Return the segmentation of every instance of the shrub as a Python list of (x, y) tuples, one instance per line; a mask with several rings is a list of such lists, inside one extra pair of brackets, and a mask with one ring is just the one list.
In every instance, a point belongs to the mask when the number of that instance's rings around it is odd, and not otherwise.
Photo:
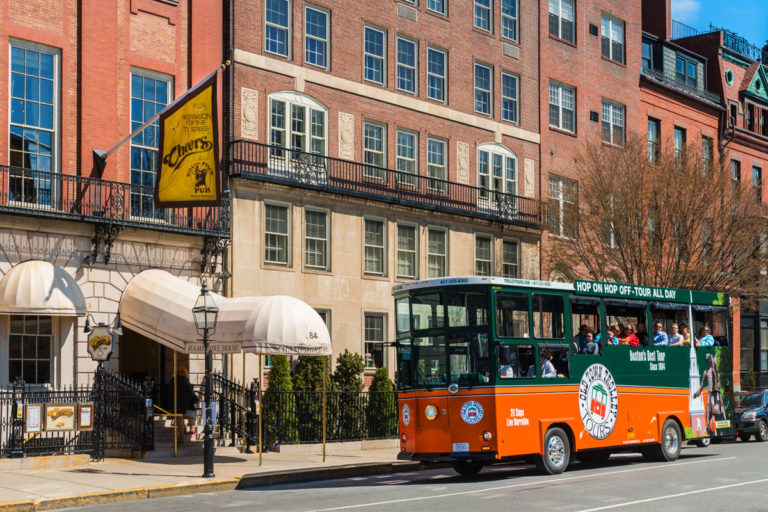
[(337, 428), (337, 439), (343, 440), (362, 439), (365, 434), (364, 416), (365, 408), (364, 398), (361, 393), (364, 387), (361, 375), (364, 369), (363, 357), (359, 354), (351, 353), (347, 349), (337, 357), (337, 365), (333, 376), (333, 380), (339, 388), (339, 422)]
[(381, 438), (390, 437), (396, 435), (398, 429), (397, 414), (397, 410), (393, 384), (390, 380), (386, 368), (382, 367), (377, 369), (372, 381), (369, 391), (369, 399), (366, 412), (368, 431), (368, 436), (374, 438)]
[(263, 397), (263, 411), (264, 417), (263, 421), (264, 437), (268, 447), (276, 443), (274, 442), (287, 443), (296, 442), (298, 439), (296, 427), (295, 402), (288, 364), (287, 356), (273, 356), (272, 364), (269, 375), (269, 383)]
[[(296, 399), (296, 412), (298, 436), (301, 441), (310, 442), (322, 441), (322, 425), (323, 415), (322, 394), (323, 372), (323, 356), (300, 356), (294, 368), (293, 383)], [(334, 400), (337, 389), (336, 384), (330, 379), (330, 373), (325, 373), (327, 400), (326, 404), (327, 432), (327, 438), (331, 438), (334, 431), (335, 420), (338, 416), (338, 401)]]

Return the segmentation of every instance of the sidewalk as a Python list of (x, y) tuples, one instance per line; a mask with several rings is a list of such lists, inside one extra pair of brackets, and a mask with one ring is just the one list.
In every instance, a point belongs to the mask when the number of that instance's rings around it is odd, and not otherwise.
[(333, 446), (323, 463), (321, 445), (309, 445), (305, 450), (263, 454), (263, 466), (258, 466), (259, 454), (243, 454), (233, 447), (217, 447), (214, 460), (215, 478), (202, 478), (203, 464), (202, 450), (199, 456), (173, 457), (153, 460), (107, 459), (102, 462), (90, 462), (76, 466), (45, 469), (0, 470), (0, 511), (40, 510), (164, 496), (331, 478), (339, 478), (367, 474), (408, 471), (420, 468), (418, 463), (396, 462), (397, 444), (395, 439), (390, 447), (365, 450), (340, 450)]

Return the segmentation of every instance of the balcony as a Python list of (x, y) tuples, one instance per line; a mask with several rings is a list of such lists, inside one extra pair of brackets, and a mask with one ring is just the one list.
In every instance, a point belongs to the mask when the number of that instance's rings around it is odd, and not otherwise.
[(442, 212), (541, 229), (545, 219), (545, 204), (535, 199), (497, 192), (462, 184), (324, 156), (248, 141), (238, 140), (230, 144), (231, 165), (230, 175), (254, 180), (265, 181), (343, 195), (409, 206), (422, 209)]
[(708, 29), (700, 30), (672, 19), (672, 29), (671, 40), (679, 39), (717, 32), (723, 32), (723, 46), (738, 54), (760, 63), (763, 58), (763, 64), (768, 65), (768, 63), (763, 56), (761, 49), (736, 33), (726, 29), (716, 27), (710, 23)]
[(46, 172), (8, 166), (0, 166), (0, 212), (20, 215), (109, 224), (160, 231), (229, 238), (229, 205), (218, 208), (207, 207), (155, 209), (152, 204), (153, 188), (90, 178)]
[(705, 89), (701, 89), (697, 87), (679, 80), (666, 74), (661, 71), (654, 69), (646, 68), (641, 70), (642, 75), (656, 82), (664, 84), (687, 94), (696, 96), (718, 106), (723, 105), (719, 95)]

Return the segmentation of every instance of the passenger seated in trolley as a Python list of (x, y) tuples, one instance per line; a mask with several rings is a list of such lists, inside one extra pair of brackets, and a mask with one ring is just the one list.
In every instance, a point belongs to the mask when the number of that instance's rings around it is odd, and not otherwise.
[(543, 350), (541, 357), (541, 366), (542, 378), (555, 378), (557, 375), (555, 368), (551, 361), (553, 357), (551, 350)]
[(512, 378), (520, 376), (520, 372), (512, 347), (507, 345), (508, 346), (503, 346), (500, 355), (499, 378)]
[(573, 343), (574, 351), (579, 353), (594, 354), (599, 354), (599, 344), (594, 341), (594, 334), (591, 328), (587, 324), (582, 324), (579, 329), (579, 333), (573, 338)]

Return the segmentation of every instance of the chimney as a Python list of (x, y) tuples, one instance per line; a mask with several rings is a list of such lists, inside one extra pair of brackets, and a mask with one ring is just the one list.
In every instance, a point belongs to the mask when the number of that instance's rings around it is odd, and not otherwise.
[(671, 36), (671, 0), (642, 0), (642, 30), (646, 32), (654, 35), (661, 40), (668, 40)]

